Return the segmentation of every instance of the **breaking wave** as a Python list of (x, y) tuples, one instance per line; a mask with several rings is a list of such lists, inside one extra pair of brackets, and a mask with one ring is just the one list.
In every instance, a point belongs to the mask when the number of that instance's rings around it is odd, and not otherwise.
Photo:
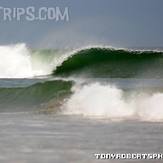
[(159, 92), (150, 94), (143, 92), (135, 93), (131, 93), (129, 94), (123, 91), (123, 90), (110, 85), (111, 84), (103, 85), (99, 83), (94, 83), (89, 85), (73, 87), (73, 91), (74, 93), (67, 101), (62, 107), (64, 114), (75, 115), (82, 115), (87, 117), (96, 118), (106, 118), (112, 120), (125, 120), (129, 119), (131, 120), (154, 121), (163, 121), (163, 108), (162, 110), (163, 102), (163, 93)]
[(57, 67), (54, 72), (54, 75), (67, 76), (73, 76), (71, 75), (79, 76), (94, 77), (121, 78), (134, 78), (132, 77), (141, 78), (162, 78), (163, 76), (163, 71), (161, 71), (163, 68), (163, 52), (159, 51), (136, 51), (121, 49), (117, 49), (102, 47), (101, 48), (95, 47), (91, 47), (93, 48), (83, 49), (78, 51), (74, 53), (63, 61), (61, 65), (57, 66)]
[[(8, 111), (33, 110), (35, 109), (40, 110), (54, 111), (58, 110), (59, 113), (71, 115), (82, 115), (88, 117), (100, 117), (110, 119), (120, 119), (125, 120), (127, 119), (149, 121), (163, 121), (163, 102), (163, 86), (162, 82), (163, 76), (163, 52), (154, 50), (135, 50), (119, 49), (107, 47), (96, 47), (92, 46), (75, 50), (62, 50), (48, 49), (38, 50), (30, 49), (24, 44), (18, 44), (16, 45), (0, 46), (0, 76), (1, 80), (0, 91), (0, 111)], [(18, 79), (16, 86), (4, 87), (8, 80), (17, 82), (13, 78), (26, 78), (27, 85), (19, 88), (19, 85), (22, 81), (22, 79)], [(33, 78), (35, 84), (31, 85), (28, 85), (28, 79)], [(37, 82), (38, 76), (42, 79), (40, 76), (44, 76), (44, 82)], [(139, 84), (138, 80), (142, 81)], [(139, 90), (136, 89), (140, 86)], [(151, 81), (150, 79), (156, 79)]]
[(28, 77), (32, 77), (33, 75), (31, 64), (31, 59), (29, 53), (30, 52), (26, 49), (24, 44), (20, 44), (22, 45), (4, 46), (0, 46), (0, 78), (17, 78)]
[(32, 50), (28, 48), (25, 44), (15, 44), (17, 45), (12, 45), (0, 46), (0, 78), (31, 78), (41, 76), (45, 76), (51, 74), (56, 64), (55, 62), (57, 62), (57, 57), (60, 53), (56, 50), (44, 49), (46, 50)]
[(18, 44), (16, 45), (0, 46), (0, 59), (1, 57), (0, 66), (0, 78), (33, 78), (33, 77), (50, 75), (51, 74), (64, 77), (75, 75), (76, 76), (97, 77), (125, 78), (137, 77), (138, 78), (163, 78), (163, 52), (159, 51), (138, 51), (112, 48), (99, 46), (95, 47), (88, 47), (75, 50), (56, 50), (52, 49), (34, 50), (29, 49), (25, 44)]

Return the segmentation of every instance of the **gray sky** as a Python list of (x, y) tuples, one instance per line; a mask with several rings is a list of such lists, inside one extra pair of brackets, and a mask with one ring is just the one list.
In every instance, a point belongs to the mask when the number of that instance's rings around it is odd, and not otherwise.
[(53, 21), (34, 21), (30, 22), (26, 20), (18, 21), (3, 21), (1, 16), (0, 25), (0, 44), (11, 44), (25, 42), (29, 47), (40, 48), (46, 48), (67, 47), (82, 46), (96, 44), (100, 44), (110, 45), (118, 47), (163, 47), (163, 0), (13, 0), (0, 0), (0, 6), (5, 7), (22, 7), (35, 6), (36, 8), (43, 7), (54, 7), (58, 6), (62, 8), (65, 7), (69, 7), (70, 22), (61, 21), (57, 22)]

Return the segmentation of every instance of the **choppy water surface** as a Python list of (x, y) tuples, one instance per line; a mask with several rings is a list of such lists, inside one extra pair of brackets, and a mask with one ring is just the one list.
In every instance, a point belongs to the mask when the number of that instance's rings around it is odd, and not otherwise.
[[(24, 163), (28, 162), (33, 163), (42, 163), (47, 162), (51, 163), (58, 162), (56, 163), (71, 162), (88, 163), (101, 162), (96, 160), (95, 161), (94, 153), (161, 153), (163, 150), (163, 123), (153, 123), (129, 121), (121, 122), (112, 122), (107, 120), (97, 119), (99, 120), (92, 119), (88, 119), (76, 116), (53, 116), (36, 114), (26, 113), (0, 113), (0, 162), (19, 163)], [(109, 162), (108, 160), (105, 162)]]

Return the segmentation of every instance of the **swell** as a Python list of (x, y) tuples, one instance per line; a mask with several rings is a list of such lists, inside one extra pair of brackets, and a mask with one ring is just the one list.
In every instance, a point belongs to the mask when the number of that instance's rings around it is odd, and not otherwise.
[(75, 75), (79, 76), (94, 77), (101, 77), (122, 78), (163, 78), (163, 70), (162, 72), (163, 66), (163, 52), (159, 51), (133, 51), (120, 49), (102, 48), (87, 48), (89, 49), (84, 49), (76, 52), (68, 57), (53, 71), (53, 75), (66, 76)]
[(29, 49), (25, 44), (19, 44), (13, 45), (0, 46), (0, 59), (1, 57), (0, 66), (0, 78), (34, 78), (40, 76), (54, 75), (67, 77), (73, 75), (91, 77), (128, 78), (163, 78), (163, 70), (162, 72), (163, 64), (163, 56), (161, 51), (139, 51), (119, 49), (115, 49), (107, 47), (92, 47), (87, 47), (75, 50), (69, 50), (65, 49), (59, 50), (52, 49), (34, 50)]
[[(71, 88), (73, 83), (70, 81), (65, 81), (58, 80), (54, 81), (48, 81), (41, 83), (37, 83), (31, 86), (26, 87), (22, 87), (12, 88), (14, 87), (8, 88), (0, 88), (0, 110), (1, 112), (5, 111), (32, 111), (40, 109), (40, 108), (48, 103), (52, 100), (53, 100), (53, 104), (55, 107), (55, 104), (58, 105), (58, 101), (60, 101), (60, 102), (71, 93)], [(59, 108), (54, 108), (57, 109)]]

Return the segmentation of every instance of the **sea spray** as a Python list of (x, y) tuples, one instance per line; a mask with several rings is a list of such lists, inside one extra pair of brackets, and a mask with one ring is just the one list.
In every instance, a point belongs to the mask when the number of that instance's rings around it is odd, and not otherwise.
[(162, 104), (163, 98), (163, 94), (161, 93), (148, 94), (144, 92), (142, 92), (138, 94), (131, 94), (126, 100), (125, 96), (125, 92), (118, 88), (109, 84), (101, 85), (103, 84), (97, 83), (88, 84), (88, 85), (73, 87), (74, 94), (68, 99), (66, 103), (64, 103), (62, 107), (63, 111), (64, 114), (73, 115), (82, 115), (86, 117), (95, 118), (105, 118), (113, 120), (115, 119), (126, 120), (128, 119), (146, 121), (163, 121), (163, 111), (162, 107), (163, 103)]
[(31, 60), (29, 51), (28, 50), (25, 45), (26, 44), (17, 44), (19, 45), (1, 46), (0, 47), (0, 56), (1, 60), (0, 65), (0, 78), (19, 78), (28, 77), (32, 77), (33, 75), (31, 64)]
[[(52, 72), (58, 62), (57, 62), (61, 55), (60, 56), (55, 53), (57, 51), (53, 50), (50, 54), (42, 53), (46, 51), (46, 50), (39, 51), (41, 50), (39, 50), (35, 51), (27, 47), (26, 44), (22, 43), (20, 44), (10, 45), (0, 46), (0, 78), (31, 78), (39, 76), (45, 76), (51, 74), (52, 74)], [(56, 57), (57, 55), (58, 59), (54, 57)]]

